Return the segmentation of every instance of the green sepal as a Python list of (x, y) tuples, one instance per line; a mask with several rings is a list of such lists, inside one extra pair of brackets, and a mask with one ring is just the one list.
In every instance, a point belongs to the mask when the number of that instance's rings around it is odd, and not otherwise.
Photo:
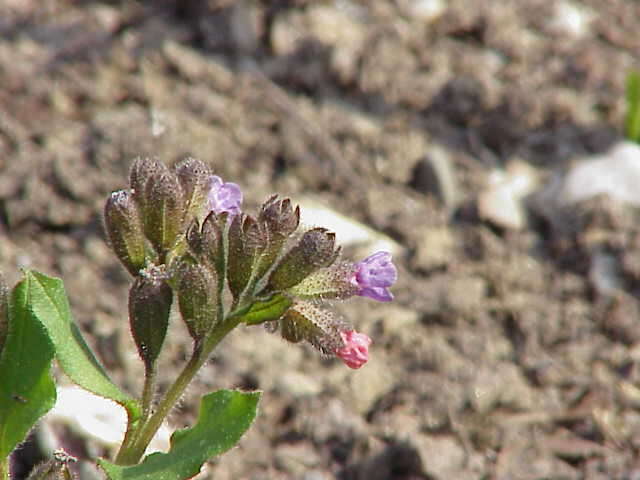
[(335, 234), (323, 228), (314, 228), (305, 232), (299, 240), (297, 244), (286, 253), (272, 272), (269, 277), (267, 289), (271, 291), (279, 291), (288, 289), (298, 284), (313, 272), (321, 268), (330, 266), (339, 255), (340, 249), (335, 247)]
[(248, 325), (255, 325), (270, 321), (278, 320), (287, 310), (291, 306), (293, 302), (289, 297), (281, 294), (277, 294), (264, 301), (256, 301), (251, 307), (247, 313), (242, 316), (240, 321)]

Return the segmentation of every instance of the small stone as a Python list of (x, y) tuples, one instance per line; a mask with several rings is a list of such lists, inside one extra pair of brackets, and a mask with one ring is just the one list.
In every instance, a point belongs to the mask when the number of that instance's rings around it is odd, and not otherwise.
[(414, 189), (422, 193), (431, 193), (437, 196), (450, 212), (459, 204), (459, 198), (458, 187), (451, 158), (449, 154), (444, 148), (434, 145), (429, 148), (424, 158), (418, 161), (414, 167), (410, 184)]
[(443, 15), (447, 8), (446, 2), (443, 0), (413, 0), (409, 6), (409, 11), (413, 17), (422, 21), (425, 23), (431, 23), (433, 22)]
[(455, 439), (450, 436), (433, 436), (417, 435), (412, 441), (416, 448), (420, 456), (424, 470), (432, 478), (436, 480), (446, 480), (454, 478), (461, 478), (457, 474), (464, 466), (466, 456), (464, 448)]
[[(120, 444), (125, 433), (126, 421), (125, 411), (113, 401), (93, 394), (79, 387), (73, 386), (64, 386), (57, 389), (57, 398), (55, 407), (50, 411), (45, 419), (46, 422), (65, 424), (82, 437), (94, 440), (104, 446), (114, 448)], [(146, 451), (168, 451), (170, 431), (167, 425), (163, 424)]]
[(306, 374), (292, 370), (293, 371), (288, 371), (277, 377), (275, 387), (287, 395), (298, 398), (316, 395), (322, 391), (322, 385)]
[(584, 201), (599, 195), (609, 195), (612, 199), (635, 206), (640, 206), (640, 164), (640, 145), (630, 142), (620, 142), (605, 154), (588, 157), (578, 161), (568, 173), (559, 192), (559, 198), (560, 204), (568, 205)]
[(580, 3), (576, 3), (567, 1), (562, 1), (555, 4), (554, 13), (550, 20), (550, 26), (553, 31), (570, 35), (574, 37), (581, 37), (589, 33), (591, 23), (594, 19), (595, 15), (594, 11)]
[(341, 214), (311, 198), (303, 199), (299, 201), (301, 217), (300, 218), (301, 225), (306, 226), (331, 225), (331, 231), (336, 234), (336, 243), (344, 247), (351, 246), (358, 246), (366, 249), (369, 253), (377, 251), (387, 251), (393, 254), (394, 256), (403, 253), (403, 247), (389, 237), (368, 227), (367, 226)]
[(419, 236), (420, 240), (416, 249), (416, 254), (412, 262), (414, 267), (425, 270), (430, 270), (444, 266), (450, 261), (454, 252), (455, 244), (455, 239), (451, 231), (447, 226), (442, 227), (425, 227), (421, 229)]
[(525, 410), (531, 407), (534, 399), (533, 391), (520, 371), (513, 363), (501, 363), (494, 365), (480, 368), (471, 386), (470, 402), (475, 410), (480, 413), (486, 413), (498, 405), (516, 409)]
[(339, 366), (348, 374), (346, 379), (349, 398), (353, 409), (361, 415), (366, 415), (371, 409), (379, 398), (390, 390), (393, 386), (396, 378), (390, 367), (392, 361), (381, 351), (376, 351), (369, 361), (367, 365), (354, 374), (342, 365)]
[(605, 296), (612, 296), (623, 289), (623, 279), (621, 275), (620, 266), (616, 257), (603, 251), (596, 251), (591, 258), (591, 264), (589, 272), (589, 280), (598, 293)]
[(319, 463), (319, 459), (315, 449), (308, 443), (301, 443), (297, 444), (285, 444), (278, 447), (275, 452), (274, 462), (278, 468), (299, 479), (309, 468), (317, 467)]
[(478, 210), (481, 217), (490, 221), (501, 227), (516, 230), (522, 230), (526, 224), (526, 213), (522, 203), (524, 198), (537, 188), (538, 177), (534, 168), (523, 162), (517, 160), (509, 164), (506, 170), (495, 170), (490, 174), (487, 187), (481, 192), (478, 198)]
[(407, 331), (415, 327), (419, 320), (420, 316), (419, 311), (408, 309), (389, 303), (390, 304), (376, 305), (374, 314), (376, 319), (381, 322), (384, 335), (392, 335), (403, 330)]
[(444, 286), (443, 299), (444, 307), (448, 310), (465, 314), (474, 314), (480, 307), (486, 296), (487, 290), (487, 282), (483, 278), (463, 276), (453, 278)]

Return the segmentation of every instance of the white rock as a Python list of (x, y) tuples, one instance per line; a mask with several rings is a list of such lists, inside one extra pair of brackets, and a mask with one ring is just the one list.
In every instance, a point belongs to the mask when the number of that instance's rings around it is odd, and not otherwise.
[(301, 213), (301, 223), (306, 227), (326, 226), (336, 234), (336, 243), (343, 246), (366, 247), (371, 253), (382, 250), (387, 251), (395, 255), (402, 253), (403, 249), (399, 244), (389, 237), (378, 232), (354, 220), (336, 212), (315, 199), (307, 198), (299, 202)]
[(539, 177), (535, 169), (526, 163), (517, 160), (510, 163), (505, 170), (495, 170), (489, 175), (487, 187), (480, 194), (478, 200), (478, 208), (480, 216), (502, 227), (518, 230), (524, 228), (526, 221), (526, 214), (522, 202), (525, 197), (534, 191), (538, 184)]
[(412, 15), (416, 18), (426, 23), (431, 23), (440, 17), (445, 11), (447, 7), (445, 0), (413, 0), (410, 4), (409, 8)]
[(574, 2), (563, 1), (556, 4), (554, 10), (554, 14), (550, 21), (550, 25), (553, 30), (561, 33), (565, 33), (579, 38), (589, 32), (590, 24), (593, 20), (595, 16), (594, 12), (589, 8)]
[(597, 292), (603, 295), (614, 295), (623, 289), (623, 281), (620, 270), (620, 266), (616, 257), (603, 251), (598, 250), (592, 255), (589, 273), (589, 279)]
[[(92, 439), (107, 447), (114, 448), (121, 444), (126, 428), (126, 414), (123, 408), (111, 400), (95, 395), (77, 386), (63, 386), (57, 388), (57, 398), (55, 407), (46, 415), (46, 421), (63, 423), (82, 436)], [(146, 451), (168, 451), (169, 445), (170, 432), (166, 424), (161, 427)]]
[(320, 383), (309, 376), (303, 373), (295, 371), (289, 371), (281, 374), (276, 380), (276, 388), (281, 391), (293, 396), (297, 398), (318, 395), (322, 390), (322, 386)]
[(619, 142), (606, 154), (589, 157), (577, 163), (567, 174), (560, 192), (560, 203), (566, 205), (572, 204), (589, 199), (598, 195), (609, 195), (612, 199), (635, 206), (640, 206), (640, 145), (629, 142)]

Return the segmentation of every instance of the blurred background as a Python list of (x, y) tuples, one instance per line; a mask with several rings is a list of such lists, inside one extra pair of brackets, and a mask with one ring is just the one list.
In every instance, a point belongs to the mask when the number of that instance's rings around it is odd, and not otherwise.
[[(137, 156), (153, 156), (171, 164), (189, 155), (207, 162), (224, 180), (239, 183), (245, 194), (245, 209), (252, 210), (275, 191), (302, 205), (305, 223), (336, 229), (347, 258), (358, 260), (383, 246), (392, 251), (400, 272), (393, 304), (375, 304), (362, 298), (334, 307), (374, 340), (369, 364), (357, 372), (300, 345), (290, 345), (258, 327), (235, 330), (201, 374), (169, 422), (176, 428), (193, 423), (199, 393), (225, 387), (264, 390), (259, 418), (237, 448), (207, 466), (199, 478), (234, 479), (369, 480), (402, 479), (640, 479), (640, 329), (638, 325), (640, 290), (640, 155), (638, 146), (624, 142), (625, 81), (630, 71), (640, 69), (640, 3), (632, 0), (491, 0), (161, 1), (0, 0), (0, 268), (13, 284), (23, 266), (63, 277), (76, 319), (114, 378), (129, 391), (139, 393), (143, 371), (129, 336), (126, 309), (129, 277), (104, 242), (101, 213), (108, 192), (126, 187), (129, 164)], [(39, 434), (16, 462), (28, 462), (60, 445), (79, 458), (108, 454), (113, 448), (60, 417), (42, 422)], [(191, 352), (190, 338), (176, 321), (159, 371), (166, 373), (165, 385)]]

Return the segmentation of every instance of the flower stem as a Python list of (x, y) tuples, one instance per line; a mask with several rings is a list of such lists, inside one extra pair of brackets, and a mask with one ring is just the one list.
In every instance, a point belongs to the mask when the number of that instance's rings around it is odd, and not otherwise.
[(0, 480), (9, 480), (9, 457), (5, 457), (7, 458), (0, 460)]
[(142, 416), (141, 421), (146, 422), (150, 415), (151, 411), (154, 393), (156, 376), (156, 370), (155, 365), (150, 365), (147, 369), (145, 373), (145, 380), (142, 395)]
[(129, 465), (138, 463), (144, 452), (170, 411), (178, 401), (191, 381), (208, 358), (211, 352), (218, 344), (239, 322), (239, 318), (229, 318), (222, 322), (209, 334), (201, 348), (196, 348), (193, 355), (180, 374), (158, 405), (157, 409), (143, 425), (130, 446), (123, 446), (116, 459), (116, 463), (123, 465)]

